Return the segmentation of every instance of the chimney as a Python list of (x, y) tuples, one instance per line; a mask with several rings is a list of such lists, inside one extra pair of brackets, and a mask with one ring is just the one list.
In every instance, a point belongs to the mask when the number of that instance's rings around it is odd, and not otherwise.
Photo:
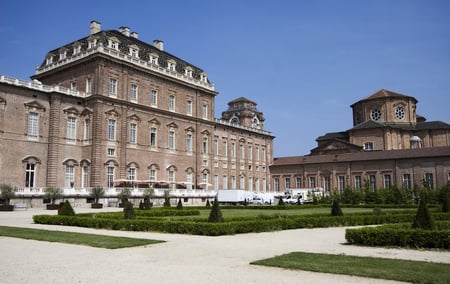
[(90, 35), (95, 34), (101, 31), (101, 23), (98, 22), (94, 20), (90, 22)]
[(136, 32), (131, 32), (131, 37), (132, 37), (136, 39), (138, 39), (138, 33)]
[(164, 50), (164, 42), (161, 40), (154, 40), (153, 42), (153, 46), (157, 48), (162, 51)]
[(122, 27), (119, 28), (119, 30), (122, 34), (126, 36), (130, 36), (130, 29), (127, 27), (122, 26)]

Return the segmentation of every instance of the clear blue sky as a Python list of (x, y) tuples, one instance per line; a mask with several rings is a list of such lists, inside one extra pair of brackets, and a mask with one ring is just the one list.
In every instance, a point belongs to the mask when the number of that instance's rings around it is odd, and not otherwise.
[(123, 25), (138, 33), (141, 40), (150, 43), (155, 39), (163, 40), (167, 51), (205, 70), (219, 93), (216, 99), (215, 117), (220, 117), (229, 101), (242, 96), (255, 101), (266, 117), (265, 128), (275, 134), (274, 153), (276, 157), (308, 154), (316, 145), (316, 138), (328, 132), (345, 131), (352, 127), (351, 104), (383, 88), (415, 97), (419, 102), (416, 111), (430, 121), (439, 120), (450, 123), (450, 1), (444, 0), (295, 0), (287, 1), (283, 0), (171, 1), (40, 1), (2, 1), (0, 13), (0, 74), (26, 79), (34, 74), (34, 68), (41, 63), (48, 51), (88, 35), (90, 20), (98, 20), (102, 25), (102, 29), (117, 29)]

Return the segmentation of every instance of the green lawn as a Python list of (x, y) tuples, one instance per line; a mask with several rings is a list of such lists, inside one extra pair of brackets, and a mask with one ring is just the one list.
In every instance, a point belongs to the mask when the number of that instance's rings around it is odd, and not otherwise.
[(113, 249), (148, 245), (163, 242), (158, 240), (144, 239), (99, 235), (57, 231), (44, 230), (24, 228), (0, 226), (0, 236), (36, 240), (41, 241), (56, 242), (72, 244), (85, 245), (95, 247)]
[[(295, 215), (297, 216), (302, 215), (325, 214), (331, 214), (331, 208), (325, 207), (305, 207), (293, 205), (296, 208), (282, 209), (269, 209), (271, 210), (260, 208), (262, 209), (245, 209), (245, 207), (242, 209), (237, 209), (231, 208), (229, 209), (225, 206), (220, 206), (221, 212), (224, 217), (255, 217), (260, 216), (283, 215), (288, 216)], [(373, 208), (342, 208), (343, 214), (360, 213), (369, 213), (373, 212)], [(200, 217), (208, 218), (211, 209), (200, 209)], [(382, 212), (403, 211), (411, 211), (411, 209), (401, 209), (393, 208), (391, 209), (382, 209)]]
[(322, 254), (298, 252), (294, 252), (272, 258), (257, 261), (250, 263), (252, 264), (310, 271), (326, 273), (349, 275), (409, 282), (416, 283), (450, 283), (450, 264), (434, 263), (418, 261), (362, 257), (339, 255)]

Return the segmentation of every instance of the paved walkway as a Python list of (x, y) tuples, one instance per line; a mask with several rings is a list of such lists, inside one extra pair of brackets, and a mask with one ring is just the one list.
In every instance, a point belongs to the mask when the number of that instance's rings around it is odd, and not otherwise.
[[(38, 214), (54, 214), (53, 211), (32, 208), (24, 211), (0, 212), (0, 225), (122, 236), (164, 240), (164, 243), (132, 248), (110, 250), (84, 246), (0, 237), (0, 283), (164, 283), (331, 283), (395, 283), (397, 282), (338, 275), (298, 271), (250, 265), (251, 261), (267, 258), (295, 251), (407, 259), (450, 263), (450, 252), (418, 250), (370, 248), (345, 245), (345, 228), (302, 229), (265, 233), (257, 233), (212, 237), (142, 232), (112, 231), (62, 226), (53, 226), (33, 224), (31, 217)], [(90, 211), (86, 208), (76, 209), (77, 213)], [(117, 208), (106, 208), (101, 210), (121, 210)]]

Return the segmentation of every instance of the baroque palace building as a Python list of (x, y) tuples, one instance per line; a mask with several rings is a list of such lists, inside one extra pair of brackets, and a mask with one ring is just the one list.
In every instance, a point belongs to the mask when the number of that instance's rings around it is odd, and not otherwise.
[(256, 109), (257, 104), (243, 97), (231, 101), (220, 119), (214, 118), (216, 92), (206, 73), (201, 69), (165, 51), (163, 41), (155, 40), (151, 45), (138, 39), (138, 34), (125, 27), (115, 30), (101, 30), (101, 24), (92, 20), (88, 36), (50, 51), (28, 82), (4, 76), (0, 80), (0, 181), (15, 186), (23, 194), (39, 192), (49, 186), (62, 188), (66, 194), (87, 194), (90, 188), (100, 186), (114, 193), (116, 187), (129, 186), (140, 189), (147, 187), (186, 192), (193, 190), (211, 191), (219, 189), (240, 188), (257, 192), (271, 191), (269, 167), (273, 160), (273, 136), (271, 132), (264, 130), (264, 115)]
[(383, 89), (351, 105), (353, 112), (353, 127), (347, 131), (328, 133), (317, 138), (317, 147), (311, 150), (311, 155), (275, 158), (273, 163), (270, 167), (274, 191), (282, 192), (289, 188), (320, 188), (327, 192), (334, 190), (342, 191), (346, 188), (360, 189), (368, 184), (372, 189), (381, 188), (387, 188), (395, 185), (401, 188), (410, 188), (423, 185), (425, 180), (431, 188), (439, 188), (445, 186), (450, 180), (450, 125), (440, 121), (428, 121), (416, 113), (417, 98)]

